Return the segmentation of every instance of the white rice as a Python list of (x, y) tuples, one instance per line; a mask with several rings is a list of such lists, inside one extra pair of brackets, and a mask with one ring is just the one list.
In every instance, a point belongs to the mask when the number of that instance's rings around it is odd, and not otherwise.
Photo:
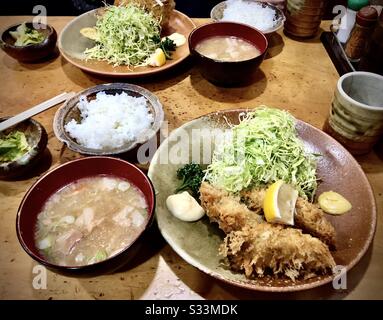
[(146, 98), (142, 97), (133, 97), (124, 92), (120, 94), (111, 95), (104, 92), (99, 92), (94, 100), (88, 102), (85, 96), (80, 97), (78, 107), (81, 113), (82, 120), (79, 124), (73, 119), (65, 125), (65, 129), (72, 138), (76, 139), (79, 144), (86, 147), (95, 149), (116, 148), (120, 147), (126, 143), (135, 139), (146, 130), (150, 128), (153, 121), (153, 116), (148, 108)]
[(228, 0), (225, 8), (223, 14), (222, 21), (229, 21), (242, 23), (247, 24), (260, 30), (261, 31), (266, 31), (274, 27), (278, 23), (274, 10), (269, 7), (264, 7), (260, 4), (253, 2), (249, 2), (241, 0)]

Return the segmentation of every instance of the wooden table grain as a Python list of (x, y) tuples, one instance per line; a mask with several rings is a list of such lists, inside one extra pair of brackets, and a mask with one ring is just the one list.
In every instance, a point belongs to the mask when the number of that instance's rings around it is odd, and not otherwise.
[[(52, 130), (52, 120), (58, 106), (35, 117), (46, 127), (49, 136), (48, 149), (43, 161), (28, 177), (13, 181), (0, 181), (0, 299), (297, 299), (383, 299), (383, 240), (382, 225), (383, 203), (383, 152), (374, 151), (358, 159), (372, 186), (378, 206), (378, 225), (373, 245), (358, 265), (348, 273), (346, 290), (334, 290), (331, 285), (307, 291), (288, 294), (269, 294), (244, 290), (225, 284), (206, 275), (182, 260), (165, 242), (156, 229), (152, 231), (136, 260), (118, 273), (91, 278), (73, 278), (63, 276), (47, 271), (47, 288), (35, 289), (33, 285), (37, 265), (21, 248), (15, 232), (15, 220), (18, 206), (25, 192), (39, 176), (50, 168), (79, 156), (67, 150), (56, 138)], [(141, 79), (129, 80), (154, 92), (162, 102), (169, 125), (173, 129), (194, 118), (216, 110), (253, 107), (264, 104), (289, 110), (296, 117), (321, 128), (328, 113), (338, 75), (319, 38), (302, 41), (292, 40), (280, 32), (270, 39), (270, 50), (257, 75), (257, 82), (249, 87), (226, 89), (216, 87), (203, 79), (196, 69), (188, 60), (176, 69), (158, 76)], [(116, 81), (115, 79), (101, 78), (85, 73), (68, 63), (58, 55), (43, 63), (22, 64), (0, 51), (0, 117), (13, 115), (54, 96), (64, 91), (78, 91), (98, 84)], [(48, 22), (59, 32), (74, 17), (48, 17)], [(12, 24), (30, 19), (30, 17), (4, 17), (0, 18), (0, 30)], [(195, 19), (199, 25), (209, 20)], [(328, 28), (329, 22), (322, 22), (322, 28)]]

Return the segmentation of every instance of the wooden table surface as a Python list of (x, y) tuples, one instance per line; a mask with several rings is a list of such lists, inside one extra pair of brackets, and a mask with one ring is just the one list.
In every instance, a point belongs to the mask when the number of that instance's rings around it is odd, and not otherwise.
[[(52, 130), (52, 121), (57, 107), (34, 117), (45, 126), (49, 136), (48, 149), (43, 161), (28, 177), (13, 181), (0, 181), (0, 299), (279, 299), (283, 298), (300, 299), (360, 299), (383, 298), (383, 242), (382, 225), (383, 203), (383, 158), (374, 151), (358, 159), (372, 186), (378, 206), (378, 225), (373, 245), (362, 260), (348, 275), (347, 290), (341, 291), (334, 290), (331, 285), (303, 292), (288, 294), (269, 294), (244, 290), (225, 284), (206, 275), (182, 260), (165, 242), (156, 229), (152, 231), (137, 260), (118, 273), (91, 278), (75, 278), (65, 277), (48, 271), (47, 289), (33, 289), (32, 282), (35, 275), (32, 270), (36, 264), (21, 248), (15, 232), (15, 219), (18, 206), (25, 192), (38, 177), (48, 169), (78, 156), (68, 150), (56, 139)], [(154, 92), (162, 102), (166, 117), (172, 129), (194, 118), (216, 110), (253, 107), (264, 104), (288, 110), (297, 117), (321, 129), (328, 113), (338, 75), (319, 38), (303, 41), (292, 40), (280, 32), (272, 38), (269, 54), (260, 67), (257, 82), (245, 88), (224, 89), (216, 87), (205, 80), (188, 60), (175, 70), (153, 77), (128, 81), (140, 85)], [(113, 82), (114, 79), (100, 78), (84, 73), (58, 56), (44, 63), (32, 64), (22, 64), (0, 51), (0, 117), (15, 114), (65, 91), (77, 91), (102, 83)], [(73, 17), (49, 17), (48, 22), (59, 32)], [(29, 17), (0, 17), (0, 30), (11, 24), (25, 21)], [(322, 28), (328, 28), (329, 22), (322, 22)], [(195, 19), (197, 25), (208, 20)]]

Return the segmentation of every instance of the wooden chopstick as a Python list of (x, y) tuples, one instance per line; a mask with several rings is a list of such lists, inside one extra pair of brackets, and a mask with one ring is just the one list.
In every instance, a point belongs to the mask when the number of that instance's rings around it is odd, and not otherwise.
[(2, 131), (29, 118), (34, 116), (60, 103), (74, 96), (76, 94), (73, 92), (65, 92), (48, 100), (44, 102), (14, 116), (0, 123), (0, 131)]

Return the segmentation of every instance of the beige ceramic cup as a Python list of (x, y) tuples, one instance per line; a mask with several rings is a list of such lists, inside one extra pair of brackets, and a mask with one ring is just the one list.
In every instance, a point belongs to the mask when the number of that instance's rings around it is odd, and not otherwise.
[(357, 71), (345, 74), (338, 81), (331, 107), (329, 116), (325, 123), (323, 130), (332, 136), (341, 143), (353, 154), (357, 155), (369, 152), (383, 134), (383, 76), (373, 73)]

